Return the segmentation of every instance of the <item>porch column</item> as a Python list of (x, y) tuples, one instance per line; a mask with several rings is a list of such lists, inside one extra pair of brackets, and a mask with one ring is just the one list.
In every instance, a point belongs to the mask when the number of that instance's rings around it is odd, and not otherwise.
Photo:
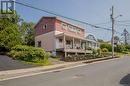
[(97, 50), (97, 43), (95, 43), (95, 47)]
[(63, 46), (65, 50), (66, 48), (66, 44), (65, 35), (63, 35)]
[(67, 52), (65, 51), (66, 47), (66, 38), (64, 34), (63, 35), (63, 46), (64, 50), (65, 58), (67, 57)]
[(80, 50), (82, 48), (81, 43), (81, 39), (80, 42)]
[(73, 39), (73, 44), (72, 42), (73, 46), (73, 50), (75, 48), (74, 43), (74, 37)]
[(87, 42), (85, 40), (85, 47), (84, 45), (85, 49), (85, 56), (87, 52), (86, 53), (86, 48)]
[(67, 52), (65, 52), (65, 59), (67, 56)]
[(85, 50), (87, 50), (87, 40), (85, 43)]

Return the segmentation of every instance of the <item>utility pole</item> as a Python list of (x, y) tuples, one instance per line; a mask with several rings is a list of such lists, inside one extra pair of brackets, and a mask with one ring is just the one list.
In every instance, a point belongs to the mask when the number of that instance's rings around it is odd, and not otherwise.
[(112, 26), (112, 58), (114, 58), (114, 20), (115, 22), (114, 17), (114, 8), (113, 5), (111, 10), (112, 12), (111, 16)]
[(127, 39), (127, 35), (128, 33), (126, 29), (125, 28), (123, 34), (125, 38), (125, 45), (127, 45), (128, 44)]

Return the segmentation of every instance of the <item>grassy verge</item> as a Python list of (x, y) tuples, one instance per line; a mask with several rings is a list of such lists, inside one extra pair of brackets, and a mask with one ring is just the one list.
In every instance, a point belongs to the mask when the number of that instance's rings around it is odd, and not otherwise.
[(130, 56), (130, 52), (129, 51), (128, 56)]
[(119, 53), (115, 52), (115, 56), (120, 58), (121, 57), (122, 57), (127, 54)]
[(47, 61), (43, 62), (45, 61), (33, 62), (25, 61), (19, 60), (22, 62), (27, 64), (31, 64), (41, 66), (45, 66), (52, 65), (51, 62)]

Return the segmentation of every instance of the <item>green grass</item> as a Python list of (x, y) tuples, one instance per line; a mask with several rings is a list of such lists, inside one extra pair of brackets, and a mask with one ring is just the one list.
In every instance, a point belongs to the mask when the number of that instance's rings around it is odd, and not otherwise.
[(129, 51), (128, 56), (130, 56), (130, 52)]
[(19, 60), (22, 62), (27, 64), (31, 64), (41, 66), (46, 66), (51, 65), (51, 62), (47, 61), (42, 61), (32, 62)]
[(120, 53), (119, 53), (115, 52), (115, 56), (120, 57), (122, 57), (126, 54)]

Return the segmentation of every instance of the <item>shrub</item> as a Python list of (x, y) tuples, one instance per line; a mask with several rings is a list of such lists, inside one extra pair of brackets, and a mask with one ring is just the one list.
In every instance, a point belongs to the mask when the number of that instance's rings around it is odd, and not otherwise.
[(102, 52), (102, 56), (105, 57), (112, 56), (112, 53), (110, 52)]
[(130, 52), (126, 51), (122, 51), (123, 54), (128, 54)]
[(93, 56), (95, 57), (97, 54), (97, 50), (93, 49), (92, 52)]
[(112, 45), (111, 44), (103, 43), (105, 44), (100, 44), (100, 48), (103, 49), (103, 48), (107, 48), (109, 52), (112, 51)]
[(102, 51), (103, 52), (108, 52), (108, 49), (107, 48), (103, 48)]
[(130, 53), (130, 46), (130, 45), (126, 45), (126, 49), (128, 49)]
[(50, 56), (50, 54), (45, 52), (44, 49), (40, 48), (33, 47), (24, 45), (15, 45), (17, 46), (13, 47), (9, 53), (10, 56), (15, 59), (27, 61), (34, 62), (41, 61), (45, 61), (43, 62), (47, 61)]
[(102, 52), (100, 48), (98, 49), (97, 50), (98, 55), (101, 55), (101, 51)]
[(115, 47), (115, 51), (118, 52), (122, 52), (126, 50), (125, 45), (121, 44), (123, 45), (118, 45)]
[(91, 47), (87, 47), (86, 46), (87, 50), (92, 50), (92, 48)]

